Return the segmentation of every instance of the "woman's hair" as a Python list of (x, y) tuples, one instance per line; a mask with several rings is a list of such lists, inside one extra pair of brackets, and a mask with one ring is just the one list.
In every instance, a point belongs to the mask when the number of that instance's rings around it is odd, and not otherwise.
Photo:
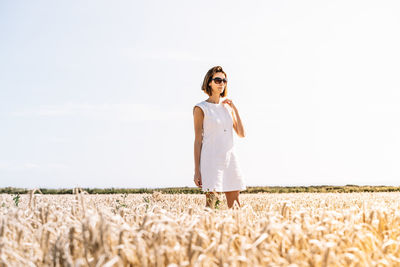
[[(203, 82), (201, 89), (202, 90), (207, 94), (210, 96), (212, 95), (212, 89), (209, 85), (214, 74), (220, 72), (224, 74), (226, 79), (227, 79), (227, 75), (226, 74), (223, 70), (221, 66), (215, 66), (208, 71), (205, 76)], [(224, 91), (219, 95), (222, 97), (226, 97), (227, 95), (227, 83), (225, 83)]]

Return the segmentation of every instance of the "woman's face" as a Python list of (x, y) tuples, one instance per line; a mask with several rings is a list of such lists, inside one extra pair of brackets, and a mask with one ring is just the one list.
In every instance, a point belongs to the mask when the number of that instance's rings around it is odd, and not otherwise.
[(212, 95), (219, 95), (223, 92), (226, 85), (225, 82), (220, 82), (222, 83), (218, 84), (212, 79), (219, 77), (217, 78), (224, 79), (226, 78), (223, 72), (218, 72), (214, 74), (210, 83), (209, 84), (209, 85), (212, 89)]

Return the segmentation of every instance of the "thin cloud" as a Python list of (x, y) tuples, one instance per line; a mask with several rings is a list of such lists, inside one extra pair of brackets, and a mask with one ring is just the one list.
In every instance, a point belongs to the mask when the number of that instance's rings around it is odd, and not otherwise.
[(9, 168), (10, 164), (6, 162), (0, 162), (0, 170), (7, 170), (5, 169)]
[(152, 121), (160, 121), (182, 119), (188, 119), (190, 114), (184, 111), (168, 110), (162, 108), (158, 106), (146, 104), (98, 104), (76, 103), (68, 103), (61, 105), (42, 105), (34, 109), (11, 112), (11, 116), (22, 117), (59, 117), (66, 116), (83, 117), (88, 119), (122, 121), (127, 122)]
[(23, 168), (26, 169), (38, 169), (40, 166), (38, 164), (32, 163), (27, 163), (23, 165)]
[(8, 162), (0, 162), (0, 171), (31, 171), (36, 170), (34, 171), (64, 170), (68, 168), (69, 167), (65, 164), (61, 163), (45, 163), (25, 162), (12, 162), (14, 163)]

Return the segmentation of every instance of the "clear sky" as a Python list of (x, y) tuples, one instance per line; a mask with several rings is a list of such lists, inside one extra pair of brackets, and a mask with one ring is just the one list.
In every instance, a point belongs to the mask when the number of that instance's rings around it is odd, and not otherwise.
[(194, 137), (193, 106), (209, 97), (199, 89), (207, 69), (220, 64), (229, 75), (229, 97), (238, 108), (247, 136), (243, 138), (235, 137), (239, 161), (248, 185), (343, 185), (348, 184), (399, 185), (400, 177), (400, 34), (400, 5), (398, 1), (296, 1), (9, 1), (0, 1), (0, 186), (61, 188), (66, 187), (167, 187), (193, 186), (194, 165), (193, 150)]

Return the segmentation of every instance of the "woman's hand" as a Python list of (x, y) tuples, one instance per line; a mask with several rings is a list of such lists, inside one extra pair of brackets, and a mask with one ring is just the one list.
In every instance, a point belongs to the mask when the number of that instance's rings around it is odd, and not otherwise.
[(201, 173), (199, 172), (195, 172), (194, 179), (194, 181), (197, 187), (202, 188), (202, 182)]
[(227, 104), (233, 109), (237, 108), (234, 106), (236, 105), (234, 105), (232, 100), (230, 99), (226, 99), (222, 101), (223, 104)]

